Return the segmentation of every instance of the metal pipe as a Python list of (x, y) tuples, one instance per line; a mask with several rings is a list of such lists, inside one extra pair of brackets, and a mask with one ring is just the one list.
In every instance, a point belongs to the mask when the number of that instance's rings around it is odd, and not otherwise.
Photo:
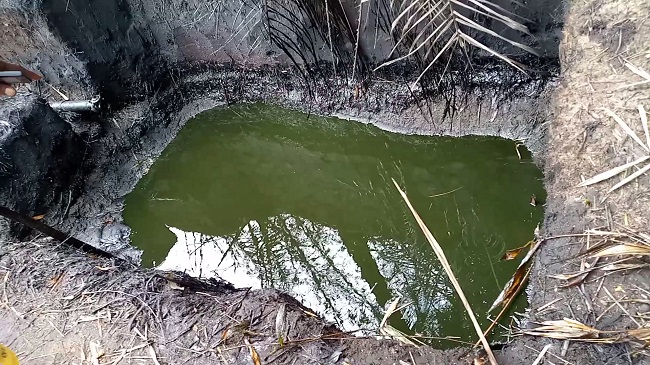
[(54, 102), (50, 103), (50, 107), (55, 111), (84, 112), (95, 112), (99, 110), (99, 98), (97, 97), (90, 100), (82, 100), (76, 101), (70, 100), (58, 102)]

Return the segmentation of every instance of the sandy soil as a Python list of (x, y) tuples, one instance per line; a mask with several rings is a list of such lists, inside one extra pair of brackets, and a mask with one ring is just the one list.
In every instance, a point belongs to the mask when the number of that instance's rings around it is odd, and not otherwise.
[[(644, 1), (573, 1), (566, 20), (561, 52), (562, 76), (553, 97), (553, 119), (549, 126), (549, 138), (545, 171), (548, 196), (544, 234), (548, 237), (570, 234), (584, 235), (547, 241), (536, 261), (528, 292), (532, 319), (538, 321), (571, 318), (601, 330), (622, 330), (648, 327), (648, 300), (650, 296), (647, 267), (614, 272), (602, 270), (606, 264), (626, 257), (622, 256), (599, 260), (575, 258), (578, 254), (612, 237), (587, 234), (587, 230), (647, 233), (650, 226), (649, 193), (649, 180), (646, 174), (608, 195), (607, 190), (637, 169), (632, 169), (625, 174), (587, 187), (576, 187), (582, 180), (649, 154), (627, 134), (605, 110), (609, 109), (622, 118), (640, 136), (644, 136), (638, 105), (644, 105), (648, 109), (650, 94), (648, 84), (626, 87), (645, 79), (625, 64), (644, 70), (650, 70), (650, 24), (647, 20), (650, 4)], [(596, 364), (618, 364), (648, 361), (648, 353), (637, 346), (615, 345), (586, 345), (553, 342), (553, 352), (569, 362)], [(598, 268), (576, 282), (554, 279), (552, 275), (587, 272), (589, 267)], [(537, 341), (535, 345), (526, 345), (540, 350), (545, 341)], [(644, 260), (627, 261), (644, 265)]]

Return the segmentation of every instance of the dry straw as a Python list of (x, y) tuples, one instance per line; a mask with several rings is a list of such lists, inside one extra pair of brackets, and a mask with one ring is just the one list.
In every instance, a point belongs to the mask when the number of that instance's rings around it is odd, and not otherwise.
[(605, 113), (614, 119), (617, 123), (647, 154), (633, 161), (611, 169), (596, 175), (578, 184), (578, 187), (582, 187), (587, 186), (609, 179), (622, 173), (633, 167), (637, 167), (639, 169), (623, 179), (608, 190), (608, 194), (633, 181), (640, 176), (650, 171), (650, 163), (640, 168), (638, 166), (650, 158), (650, 133), (648, 125), (648, 120), (646, 112), (643, 106), (639, 104), (638, 109), (642, 126), (644, 131), (646, 142), (644, 143), (641, 139), (624, 120), (610, 109), (604, 108)]
[(438, 259), (441, 263), (448, 277), (466, 309), (476, 331), (492, 365), (496, 365), (497, 362), (487, 340), (483, 334), (483, 332), (469, 303), (441, 247), (419, 215), (413, 207), (406, 194), (399, 186), (396, 181), (392, 179), (395, 186), (406, 203), (431, 246)]
[(611, 344), (633, 342), (645, 343), (650, 340), (650, 327), (643, 327), (635, 329), (631, 329), (615, 331), (605, 331), (594, 328), (572, 319), (566, 318), (561, 320), (557, 320), (541, 322), (539, 327), (533, 329), (521, 331), (525, 334), (562, 340), (570, 340), (583, 342)]

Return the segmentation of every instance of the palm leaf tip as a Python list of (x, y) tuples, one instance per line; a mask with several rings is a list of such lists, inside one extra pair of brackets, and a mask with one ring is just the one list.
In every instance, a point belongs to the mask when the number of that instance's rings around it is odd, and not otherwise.
[(395, 40), (395, 45), (391, 53), (392, 55), (398, 48), (405, 51), (403, 55), (383, 63), (378, 68), (384, 67), (409, 57), (413, 57), (415, 53), (423, 52), (426, 65), (418, 78), (416, 83), (438, 62), (444, 53), (450, 53), (451, 56), (465, 54), (465, 50), (456, 46), (470, 45), (485, 52), (490, 55), (499, 59), (525, 73), (525, 67), (492, 47), (478, 40), (477, 35), (481, 34), (489, 36), (530, 53), (539, 56), (538, 52), (531, 47), (498, 33), (475, 20), (480, 17), (489, 21), (498, 22), (518, 32), (531, 35), (527, 27), (517, 19), (526, 20), (526, 19), (488, 0), (401, 0), (394, 3), (395, 14), (391, 27), (391, 32)]

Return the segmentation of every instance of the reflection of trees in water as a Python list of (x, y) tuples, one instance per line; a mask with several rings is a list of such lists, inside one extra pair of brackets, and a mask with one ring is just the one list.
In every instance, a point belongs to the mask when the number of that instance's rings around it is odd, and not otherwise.
[(287, 214), (283, 214), (268, 219), (258, 232), (249, 232), (252, 242), (257, 235), (257, 241), (267, 246), (262, 251), (269, 254), (265, 261), (255, 262), (257, 257), (252, 250), (250, 256), (263, 274), (263, 286), (272, 286), (285, 291), (296, 292), (303, 296), (308, 296), (310, 291), (317, 293), (320, 303), (326, 308), (326, 312), (336, 313), (347, 321), (355, 323), (359, 326), (375, 325), (375, 318), (380, 314), (380, 310), (367, 282), (361, 276), (361, 271), (350, 255), (337, 231), (329, 227)]
[(405, 242), (400, 242), (393, 240), (370, 240), (368, 243), (372, 257), (376, 261), (382, 275), (386, 279), (388, 286), (394, 294), (402, 296), (404, 302), (412, 304), (403, 310), (403, 316), (410, 328), (414, 327), (416, 322), (427, 329), (427, 333), (440, 333), (439, 316), (445, 316), (452, 306), (450, 299), (454, 294), (442, 269), (438, 263), (433, 261), (431, 256), (425, 251), (428, 247), (423, 247), (421, 241)]
[[(440, 263), (433, 254), (428, 242), (423, 239), (418, 232), (412, 232), (400, 240), (380, 238), (368, 240), (368, 246), (371, 254), (393, 295), (402, 297), (404, 302), (411, 304), (402, 311), (404, 320), (410, 329), (433, 336), (463, 335), (463, 328), (470, 329), (466, 313), (461, 305)], [(475, 311), (481, 316), (487, 310), (486, 289), (482, 283), (492, 276), (498, 288), (499, 284), (489, 250), (494, 246), (503, 247), (503, 239), (495, 235), (488, 235), (470, 225), (463, 219), (458, 219), (459, 227), (445, 237), (447, 244), (444, 248), (456, 276), (465, 279), (462, 285)]]
[[(253, 286), (272, 287), (291, 293), (305, 304), (346, 329), (367, 328), (376, 327), (382, 312), (369, 285), (361, 276), (361, 271), (350, 255), (338, 233), (335, 229), (287, 214), (281, 214), (262, 222), (250, 221), (235, 235), (223, 237), (191, 232), (184, 232), (174, 228), (169, 228), (177, 235), (178, 240), (161, 267), (187, 269), (191, 274), (204, 276), (217, 275), (243, 286)], [(239, 277), (232, 278), (233, 273)]]
[[(290, 293), (304, 304), (345, 329), (375, 328), (384, 313), (381, 304), (392, 296), (401, 296), (403, 300), (412, 304), (403, 310), (405, 325), (414, 330), (433, 335), (456, 333), (465, 313), (455, 305), (455, 295), (437, 259), (431, 254), (429, 246), (405, 215), (403, 224), (384, 226), (383, 233), (399, 238), (347, 236), (345, 244), (342, 237), (345, 232), (289, 214), (281, 214), (262, 221), (249, 221), (233, 235), (215, 236), (171, 229), (179, 238), (161, 267), (178, 268), (199, 276), (217, 275), (241, 287), (272, 287)], [(483, 234), (470, 230), (463, 221), (458, 223), (464, 228), (449, 237), (462, 250), (469, 249), (471, 245), (485, 245)], [(365, 263), (363, 270), (359, 267), (366, 256), (375, 263)], [(373, 278), (368, 266), (375, 266), (378, 271)], [(464, 262), (471, 271), (479, 269), (470, 262)], [(390, 214), (399, 215), (407, 213), (394, 209)], [(374, 281), (381, 281), (373, 291), (370, 286)], [(470, 255), (459, 260), (473, 260)]]

